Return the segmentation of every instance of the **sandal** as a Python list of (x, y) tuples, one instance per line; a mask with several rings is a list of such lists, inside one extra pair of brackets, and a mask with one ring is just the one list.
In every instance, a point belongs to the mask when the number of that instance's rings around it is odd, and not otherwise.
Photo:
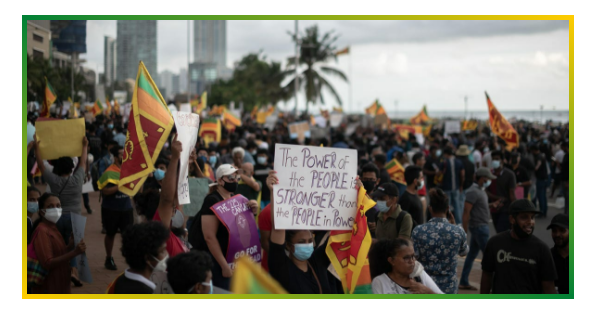
[(464, 286), (466, 285), (459, 285), (459, 289), (462, 290), (473, 290), (477, 291), (479, 289), (475, 287), (470, 285)]
[(81, 281), (74, 277), (71, 277), (71, 281), (75, 286), (76, 287), (80, 287), (84, 285), (81, 282)]

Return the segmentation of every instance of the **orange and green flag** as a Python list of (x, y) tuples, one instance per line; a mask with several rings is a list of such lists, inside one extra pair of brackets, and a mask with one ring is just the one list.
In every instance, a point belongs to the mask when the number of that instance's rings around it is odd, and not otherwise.
[(101, 177), (97, 180), (98, 189), (101, 190), (105, 187), (110, 183), (111, 184), (118, 185), (120, 179), (121, 169), (114, 164), (112, 164), (104, 171)]
[(406, 185), (404, 174), (405, 169), (403, 167), (396, 159), (393, 159), (385, 165), (385, 167), (389, 175), (391, 180), (400, 184), (405, 185)]
[(505, 141), (507, 150), (510, 151), (515, 147), (519, 147), (519, 138), (517, 133), (513, 127), (495, 107), (486, 91), (485, 93), (486, 97), (489, 111), (489, 121), (492, 132), (497, 135)]
[(224, 108), (223, 109), (223, 122), (226, 129), (230, 131), (234, 131), (236, 127), (240, 127), (242, 125), (241, 122), (240, 118), (228, 110)]
[(174, 122), (172, 115), (158, 89), (147, 70), (144, 63), (140, 61), (134, 89), (128, 128), (124, 150), (119, 185), (119, 191), (133, 197), (140, 189), (149, 174), (155, 170), (154, 165), (161, 151), (171, 132)]
[(40, 115), (40, 117), (49, 117), (50, 115), (50, 108), (51, 106), (55, 101), (57, 97), (56, 93), (54, 89), (50, 83), (48, 82), (47, 78), (45, 78), (46, 86), (45, 85), (44, 99), (42, 105), (42, 109)]
[(287, 294), (286, 290), (264, 270), (260, 266), (260, 265), (254, 262), (247, 256), (243, 256), (236, 260), (236, 265), (234, 274), (231, 283), (231, 292), (234, 294)]
[(199, 135), (204, 141), (206, 147), (213, 142), (217, 142), (217, 143), (221, 141), (221, 124), (219, 118), (207, 118), (204, 119), (199, 131)]
[(94, 116), (101, 114), (104, 108), (103, 108), (102, 104), (99, 99), (97, 99), (92, 108), (92, 112)]
[(258, 105), (255, 105), (252, 110), (250, 115), (252, 119), (256, 119), (258, 111), (259, 110)]
[(413, 125), (419, 125), (423, 123), (429, 122), (431, 120), (427, 113), (426, 105), (424, 105), (421, 111), (416, 115), (410, 119), (410, 123)]
[(112, 100), (114, 101), (113, 109), (117, 115), (121, 115), (120, 106), (117, 100), (117, 99)]
[(336, 56), (345, 55), (345, 54), (349, 54), (350, 50), (350, 46), (346, 47), (336, 52), (335, 53)]
[(341, 281), (345, 294), (372, 294), (371, 279), (368, 256), (372, 241), (371, 235), (368, 228), (366, 212), (373, 207), (376, 203), (367, 196), (365, 188), (361, 187), (357, 195), (357, 211), (352, 230), (348, 231), (331, 231), (330, 237), (326, 249), (326, 253), (329, 258)]
[(386, 114), (386, 112), (383, 106), (376, 100), (373, 104), (365, 109), (366, 113), (370, 115), (375, 116), (382, 114)]
[(463, 120), (462, 130), (465, 131), (471, 131), (476, 130), (478, 126), (478, 122), (474, 120), (465, 120), (464, 122)]
[(222, 105), (220, 106), (214, 105), (209, 113), (210, 116), (217, 115), (223, 115), (223, 114), (226, 109), (226, 105)]

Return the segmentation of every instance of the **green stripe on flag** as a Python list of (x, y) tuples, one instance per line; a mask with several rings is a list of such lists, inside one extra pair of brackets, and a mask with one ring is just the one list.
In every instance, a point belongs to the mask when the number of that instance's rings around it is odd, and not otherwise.
[(54, 89), (51, 84), (47, 81), (46, 82), (47, 87), (53, 95), (56, 95), (56, 93)]
[(150, 83), (148, 77), (147, 79), (143, 71), (140, 75), (138, 83), (138, 87), (142, 89), (148, 93), (149, 95), (155, 99), (160, 103), (162, 103), (161, 99), (160, 98), (156, 93), (156, 92)]
[(247, 279), (249, 280), (248, 286), (249, 284), (249, 289), (248, 293), (251, 294), (271, 294), (272, 292), (265, 288), (255, 277), (252, 277)]

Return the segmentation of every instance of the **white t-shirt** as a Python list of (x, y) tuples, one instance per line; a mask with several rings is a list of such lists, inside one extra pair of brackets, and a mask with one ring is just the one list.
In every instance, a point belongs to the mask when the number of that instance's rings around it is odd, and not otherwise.
[[(562, 149), (557, 152), (556, 152), (555, 156), (554, 156), (557, 163), (562, 164), (564, 157), (565, 153)], [(556, 174), (562, 173), (561, 172), (560, 170), (557, 166), (556, 170)]]
[[(472, 155), (473, 155), (473, 161), (477, 169), (482, 166), (482, 155), (480, 151), (475, 149)], [(477, 163), (478, 164), (479, 162), (479, 167), (478, 167)]]
[[(485, 153), (482, 159), (482, 166), (486, 167), (490, 169), (491, 169), (492, 160), (491, 151), (486, 153)], [(485, 166), (484, 164), (485, 162)]]
[[(390, 279), (390, 277), (386, 274), (382, 274), (373, 279), (372, 284), (372, 290), (374, 294), (412, 294), (410, 291), (405, 289)], [(420, 276), (422, 282), (421, 283), (432, 290), (436, 294), (444, 294), (438, 287), (429, 275), (424, 271), (423, 271)]]

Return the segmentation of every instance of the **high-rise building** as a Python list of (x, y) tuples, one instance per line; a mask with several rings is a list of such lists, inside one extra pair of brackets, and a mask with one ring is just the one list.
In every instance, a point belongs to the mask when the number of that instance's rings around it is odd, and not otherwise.
[(117, 51), (116, 44), (116, 39), (106, 36), (104, 38), (104, 77), (106, 86), (111, 86), (116, 80), (116, 76), (117, 64), (116, 55)]
[(122, 81), (129, 78), (134, 80), (137, 75), (139, 61), (143, 61), (149, 73), (152, 77), (156, 77), (157, 73), (157, 20), (117, 20), (117, 80)]
[(196, 20), (194, 23), (194, 63), (215, 63), (219, 69), (224, 69), (226, 66), (226, 21), (222, 20)]
[(178, 92), (181, 93), (187, 93), (188, 89), (188, 70), (184, 68), (183, 67), (180, 71), (179, 76), (179, 87)]
[(180, 93), (181, 89), (180, 88), (180, 79), (179, 75), (173, 75), (172, 78), (172, 84), (173, 92), (175, 95), (179, 93)]
[(165, 100), (173, 98), (174, 94), (173, 87), (173, 73), (167, 70), (164, 71), (160, 73), (158, 78), (159, 84), (158, 84), (160, 88), (164, 89), (164, 94), (162, 95)]
[(45, 59), (49, 59), (51, 52), (51, 47), (50, 43), (51, 41), (50, 20), (44, 21), (27, 21), (27, 49), (28, 55), (35, 57), (41, 57)]

